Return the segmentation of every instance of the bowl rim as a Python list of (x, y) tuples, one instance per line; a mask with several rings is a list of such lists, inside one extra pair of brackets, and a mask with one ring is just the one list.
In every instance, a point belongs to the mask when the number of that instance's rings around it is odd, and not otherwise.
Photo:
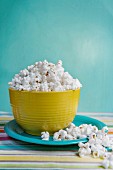
[(50, 92), (43, 91), (39, 91), (31, 90), (33, 91), (22, 90), (18, 90), (11, 88), (9, 88), (9, 91), (14, 91), (22, 93), (48, 93), (46, 94), (51, 93), (67, 93), (76, 91), (80, 91), (80, 88), (77, 88), (76, 90), (72, 90), (58, 91), (48, 91)]

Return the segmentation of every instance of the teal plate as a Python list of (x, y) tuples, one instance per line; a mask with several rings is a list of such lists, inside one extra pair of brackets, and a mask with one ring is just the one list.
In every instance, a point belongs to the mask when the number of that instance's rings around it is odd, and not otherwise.
[[(57, 141), (53, 141), (52, 136), (51, 136), (49, 141), (42, 140), (40, 136), (35, 136), (25, 133), (21, 127), (17, 124), (16, 120), (13, 120), (9, 122), (5, 125), (4, 129), (7, 134), (11, 137), (16, 139), (19, 140), (26, 142), (38, 144), (47, 145), (54, 145), (58, 146), (63, 145), (69, 145), (76, 144), (80, 142), (87, 142), (88, 140), (88, 138), (84, 138), (75, 140), (71, 140)], [(102, 122), (100, 121), (86, 116), (78, 115), (77, 115), (74, 120), (73, 123), (77, 126), (78, 126), (82, 124), (90, 124), (94, 125), (100, 130), (105, 126), (107, 126)]]

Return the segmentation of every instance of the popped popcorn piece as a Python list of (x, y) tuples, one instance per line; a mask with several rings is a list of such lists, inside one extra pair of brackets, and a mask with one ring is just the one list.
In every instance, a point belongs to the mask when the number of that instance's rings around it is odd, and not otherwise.
[(59, 132), (55, 132), (53, 136), (53, 140), (59, 140)]
[(96, 139), (96, 135), (97, 137), (96, 133), (94, 133), (92, 132), (89, 137), (89, 139)]
[(61, 140), (64, 140), (67, 136), (67, 132), (66, 131), (61, 129), (60, 131), (59, 129), (59, 133)]
[(92, 155), (93, 155), (94, 158), (98, 158), (100, 156), (99, 151), (93, 151)]
[(78, 152), (80, 157), (83, 157), (91, 154), (91, 149), (90, 149), (88, 144), (82, 144), (84, 145), (80, 145), (82, 146), (79, 150)]
[(104, 133), (108, 132), (108, 127), (106, 126), (102, 128), (102, 132)]
[(64, 139), (71, 140), (76, 139), (76, 137), (74, 137), (70, 134), (67, 134), (66, 138)]
[(102, 166), (106, 169), (108, 169), (109, 165), (109, 160), (105, 159), (102, 163)]
[(87, 138), (87, 136), (85, 135), (79, 135), (79, 138), (82, 139), (83, 138)]
[(81, 148), (85, 147), (83, 146), (85, 145), (81, 142), (77, 145)]
[(100, 158), (104, 159), (108, 157), (108, 156), (107, 152), (101, 151), (99, 151), (100, 157)]
[(70, 128), (74, 128), (75, 126), (75, 124), (73, 123), (69, 123), (71, 124), (67, 127)]
[(112, 161), (113, 161), (113, 152), (110, 156), (109, 154), (109, 160)]
[(41, 132), (41, 136), (42, 140), (49, 140), (49, 132), (45, 131), (47, 132)]
[(94, 133), (97, 133), (98, 132), (98, 128), (95, 126), (94, 125), (92, 129)]
[(86, 130), (87, 137), (88, 136), (92, 133), (92, 129), (89, 125)]
[(18, 90), (37, 91), (46, 91), (44, 92), (56, 91), (75, 90), (82, 87), (82, 86), (78, 79), (74, 79), (68, 72), (64, 72), (64, 68), (62, 66), (62, 62), (60, 59), (56, 65), (45, 60), (42, 63), (41, 61), (34, 63), (36, 64), (27, 67), (27, 69), (22, 70), (18, 73), (20, 74), (15, 74), (15, 75), (11, 82), (8, 83), (11, 88)]
[(112, 169), (113, 169), (113, 160), (111, 161), (109, 161), (109, 168)]
[(111, 154), (106, 156), (106, 160), (105, 158), (103, 162), (102, 161), (102, 166), (106, 169), (110, 168), (108, 169), (113, 169), (113, 153)]

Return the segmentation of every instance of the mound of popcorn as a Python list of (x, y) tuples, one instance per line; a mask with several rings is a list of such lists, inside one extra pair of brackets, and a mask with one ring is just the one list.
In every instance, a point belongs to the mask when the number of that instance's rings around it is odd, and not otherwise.
[[(70, 140), (74, 140), (78, 139), (87, 138), (89, 142), (85, 143), (80, 142), (78, 145), (79, 146), (78, 155), (83, 158), (83, 157), (91, 155), (93, 158), (100, 158), (105, 160), (100, 165), (106, 169), (111, 168), (109, 169), (113, 169), (113, 140), (112, 138), (111, 140), (107, 134), (108, 130), (107, 126), (103, 127), (100, 131), (97, 127), (90, 124), (83, 124), (79, 126), (74, 126), (76, 125), (72, 123), (64, 130), (62, 129), (57, 132), (56, 131), (53, 135), (53, 140), (55, 141)], [(42, 132), (41, 135), (42, 140), (49, 140), (49, 136), (50, 138), (49, 132)], [(112, 152), (108, 152), (107, 149), (108, 147)]]
[(75, 90), (81, 87), (82, 87), (82, 85), (78, 79), (74, 79), (68, 72), (65, 72), (63, 67), (62, 66), (62, 62), (60, 59), (57, 64), (55, 64), (51, 63), (46, 60), (42, 61), (44, 62), (38, 61), (40, 62), (37, 62), (33, 65), (28, 66), (27, 69), (21, 70), (18, 75), (17, 73), (14, 77), (11, 82), (8, 83), (11, 89), (12, 88), (17, 90), (38, 91), (46, 91), (44, 92), (56, 91)]

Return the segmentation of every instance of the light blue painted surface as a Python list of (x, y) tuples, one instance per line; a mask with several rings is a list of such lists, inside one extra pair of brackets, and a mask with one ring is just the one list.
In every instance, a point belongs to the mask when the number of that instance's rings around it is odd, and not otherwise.
[(63, 60), (65, 70), (69, 71), (74, 77), (78, 77), (81, 81), (83, 85), (81, 92), (81, 96), (79, 108), (79, 111), (87, 112), (113, 112), (113, 0), (0, 0), (0, 110), (5, 111), (10, 111), (10, 107), (8, 93), (8, 87), (7, 83), (11, 80), (15, 73), (18, 73), (20, 69), (23, 69), (27, 66), (37, 61), (46, 59), (52, 62), (57, 62), (58, 59)]

